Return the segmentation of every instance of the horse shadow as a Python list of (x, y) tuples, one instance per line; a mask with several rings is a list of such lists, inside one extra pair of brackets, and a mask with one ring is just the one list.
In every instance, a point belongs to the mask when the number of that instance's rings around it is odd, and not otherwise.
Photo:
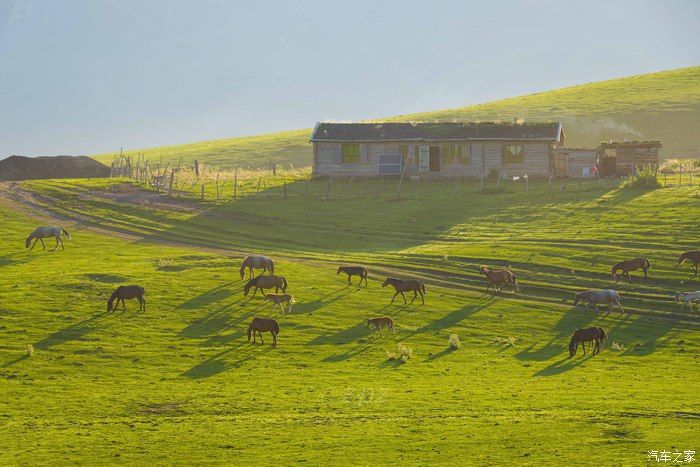
[(183, 329), (179, 333), (179, 337), (191, 339), (202, 338), (208, 337), (210, 339), (204, 343), (216, 343), (217, 339), (221, 339), (216, 335), (220, 332), (238, 325), (248, 318), (252, 318), (256, 313), (265, 307), (265, 303), (261, 301), (253, 309), (249, 309), (236, 317), (232, 317), (230, 311), (237, 305), (242, 305), (246, 301), (242, 301), (226, 304), (201, 318), (198, 318), (191, 322)]
[[(210, 357), (182, 373), (181, 376), (193, 379), (198, 379), (207, 378), (241, 366), (245, 363), (254, 360), (274, 349), (269, 341), (263, 345), (250, 343), (243, 341), (236, 345), (220, 352)], [(230, 341), (241, 339), (245, 335), (245, 331), (239, 330), (226, 337)]]
[(301, 313), (311, 314), (316, 311), (349, 295), (353, 290), (346, 286), (344, 286), (325, 295), (315, 300), (306, 302), (301, 302), (294, 305), (290, 314), (303, 314)]
[(590, 349), (585, 356), (570, 358), (566, 357), (555, 362), (535, 373), (534, 376), (552, 376), (560, 374), (580, 366), (585, 363), (594, 356)]
[(588, 326), (601, 316), (596, 316), (595, 312), (580, 312), (575, 308), (563, 313), (552, 329), (554, 335), (548, 342), (537, 348), (538, 343), (534, 343), (514, 355), (516, 359), (528, 361), (532, 360), (539, 361), (546, 361), (564, 352), (568, 352), (568, 339), (576, 329)]
[[(98, 325), (102, 319), (111, 314), (108, 312), (101, 312), (95, 314), (89, 318), (65, 328), (50, 334), (39, 341), (35, 342), (33, 346), (35, 350), (47, 350), (53, 347), (69, 342), (83, 339), (86, 335), (99, 329), (104, 329), (104, 327)], [(3, 367), (9, 367), (29, 357), (27, 355), (23, 355), (3, 364)]]
[(227, 289), (229, 282), (225, 283), (213, 288), (206, 292), (188, 300), (180, 304), (177, 308), (184, 309), (198, 309), (227, 298), (233, 295), (235, 292)]
[[(626, 315), (618, 321), (616, 325), (608, 331), (608, 341), (617, 341), (627, 344), (625, 349), (621, 354), (625, 356), (646, 356), (651, 354), (660, 349), (668, 346), (670, 342), (680, 334), (682, 330), (675, 321), (665, 318), (640, 317), (634, 318), (630, 315)], [(634, 345), (628, 344), (637, 340), (642, 338), (642, 342), (636, 342)]]

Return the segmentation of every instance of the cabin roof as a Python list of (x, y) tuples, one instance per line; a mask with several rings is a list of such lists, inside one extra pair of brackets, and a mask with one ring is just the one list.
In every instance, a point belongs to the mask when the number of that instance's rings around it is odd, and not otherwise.
[(623, 142), (611, 141), (607, 141), (601, 142), (600, 146), (602, 149), (625, 148), (658, 148), (662, 147), (662, 142), (657, 140), (652, 141), (627, 141)]
[(564, 137), (561, 122), (425, 122), (419, 123), (399, 122), (353, 123), (340, 123), (320, 122), (315, 127), (311, 137), (311, 141), (327, 141), (332, 142), (355, 141), (367, 142), (378, 141), (447, 141), (486, 140), (541, 141), (560, 142)]

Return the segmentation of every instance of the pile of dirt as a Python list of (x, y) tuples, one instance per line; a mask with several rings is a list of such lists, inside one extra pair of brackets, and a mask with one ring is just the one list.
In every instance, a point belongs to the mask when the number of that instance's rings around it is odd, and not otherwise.
[(0, 161), (0, 181), (14, 181), (34, 179), (79, 178), (104, 178), (109, 176), (110, 168), (86, 156), (27, 157), (21, 156), (11, 156)]

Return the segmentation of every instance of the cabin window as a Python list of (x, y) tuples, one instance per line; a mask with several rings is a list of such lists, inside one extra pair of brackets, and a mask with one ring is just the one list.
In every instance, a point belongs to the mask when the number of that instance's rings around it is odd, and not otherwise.
[(408, 145), (399, 145), (399, 151), (403, 158), (405, 165), (418, 165), (418, 157), (419, 151), (418, 146)]
[(523, 149), (521, 145), (503, 145), (503, 164), (514, 163), (520, 163), (524, 162)]
[(346, 164), (351, 163), (360, 163), (360, 143), (342, 143), (342, 163)]
[(468, 152), (463, 145), (459, 144), (443, 144), (441, 150), (441, 156), (444, 164), (448, 164), (459, 165), (457, 164), (465, 165), (469, 164), (469, 157)]

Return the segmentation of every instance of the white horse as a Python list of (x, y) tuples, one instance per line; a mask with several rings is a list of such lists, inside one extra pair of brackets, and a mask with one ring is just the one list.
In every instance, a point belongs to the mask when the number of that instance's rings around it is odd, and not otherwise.
[(691, 312), (693, 312), (692, 303), (695, 302), (700, 302), (700, 291), (696, 291), (694, 292), (676, 292), (675, 298), (675, 302), (683, 302), (683, 305), (681, 307), (681, 312), (686, 305), (689, 305)]
[[(25, 247), (32, 250), (39, 240), (42, 244), (43, 250), (46, 249), (43, 238), (56, 238), (56, 245), (51, 251), (55, 251), (60, 243), (62, 250), (65, 250), (61, 235), (64, 234), (67, 239), (70, 239), (70, 235), (66, 230), (61, 227), (53, 226), (42, 226), (37, 228), (26, 238)], [(30, 246), (33, 239), (34, 243)]]
[(610, 309), (607, 314), (609, 314), (612, 309), (613, 305), (619, 306), (621, 313), (625, 313), (620, 303), (618, 291), (609, 289), (607, 290), (589, 290), (575, 295), (574, 302), (574, 307), (580, 302), (586, 302), (586, 312), (589, 304), (593, 304), (597, 315), (599, 313), (598, 304), (610, 304)]
[(240, 276), (242, 280), (245, 276), (245, 271), (247, 267), (250, 274), (250, 278), (253, 278), (254, 269), (263, 269), (263, 275), (267, 270), (271, 276), (274, 274), (274, 261), (270, 258), (266, 256), (258, 255), (248, 255), (243, 261), (240, 268)]

